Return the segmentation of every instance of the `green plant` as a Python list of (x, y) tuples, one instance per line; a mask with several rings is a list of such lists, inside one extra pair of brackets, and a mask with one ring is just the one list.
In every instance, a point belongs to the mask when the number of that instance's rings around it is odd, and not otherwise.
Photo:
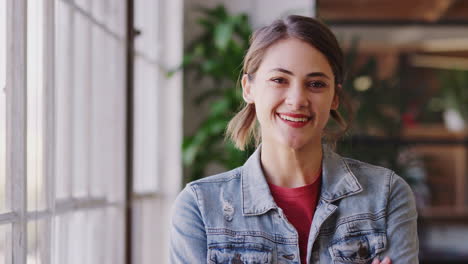
[(210, 103), (210, 111), (194, 135), (184, 138), (183, 147), (183, 159), (184, 165), (190, 168), (190, 175), (184, 180), (191, 181), (206, 176), (206, 169), (209, 164), (217, 163), (227, 170), (242, 165), (252, 151), (252, 147), (244, 152), (237, 150), (231, 142), (224, 140), (224, 131), (233, 115), (238, 109), (242, 100), (241, 90), (236, 86), (244, 54), (249, 44), (249, 38), (252, 32), (247, 15), (243, 14), (235, 15), (230, 15), (222, 5), (212, 9), (199, 8), (203, 15), (198, 21), (203, 30), (202, 34), (189, 45), (185, 52), (182, 66), (186, 73), (207, 87), (194, 87), (203, 91), (195, 100), (195, 104), (199, 105), (208, 102)]
[(460, 113), (464, 120), (468, 123), (468, 71), (458, 70), (444, 70), (439, 73), (439, 79), (441, 87), (440, 94), (442, 106), (444, 110), (452, 109)]

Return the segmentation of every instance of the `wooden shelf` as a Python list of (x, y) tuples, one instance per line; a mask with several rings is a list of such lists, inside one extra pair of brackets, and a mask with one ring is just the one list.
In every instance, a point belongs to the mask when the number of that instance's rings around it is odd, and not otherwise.
[(444, 221), (444, 222), (448, 221), (463, 222), (468, 224), (468, 207), (460, 207), (441, 206), (437, 207), (430, 207), (419, 209), (419, 218), (423, 221)]
[(460, 144), (420, 144), (412, 146), (412, 151), (416, 152), (423, 157), (426, 170), (427, 170), (427, 181), (431, 196), (430, 207), (420, 209), (419, 215), (422, 221), (437, 222), (459, 222), (468, 223), (468, 169), (467, 165), (468, 161), (468, 131), (453, 132), (446, 129), (441, 123), (437, 125), (428, 125), (413, 127), (404, 130), (402, 134), (406, 140), (425, 140), (429, 139), (437, 141), (458, 141)]

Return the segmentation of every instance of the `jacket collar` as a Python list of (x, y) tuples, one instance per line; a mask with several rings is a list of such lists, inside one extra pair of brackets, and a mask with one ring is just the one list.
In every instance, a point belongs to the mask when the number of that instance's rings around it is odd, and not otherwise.
[(363, 189), (361, 185), (349, 167), (345, 159), (324, 145), (323, 148), (322, 175), (322, 186), (320, 195), (321, 199), (329, 203), (361, 192)]
[(242, 168), (241, 177), (243, 215), (258, 215), (263, 214), (273, 208), (277, 208), (276, 204), (272, 196), (261, 166), (260, 154), (261, 150), (261, 144), (252, 155), (251, 155)]
[[(260, 160), (261, 146), (259, 146), (242, 167), (241, 172), (241, 181), (242, 191), (241, 189), (243, 212), (244, 215), (258, 215), (263, 214), (277, 206), (270, 192), (268, 184), (264, 175)], [(356, 194), (362, 191), (362, 187), (343, 158), (325, 146), (323, 146), (322, 175), (321, 199), (328, 203)]]

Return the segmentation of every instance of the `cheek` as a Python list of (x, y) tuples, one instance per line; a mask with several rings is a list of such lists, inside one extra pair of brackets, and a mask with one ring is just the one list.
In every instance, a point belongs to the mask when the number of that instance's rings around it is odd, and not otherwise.
[(323, 103), (319, 110), (319, 122), (323, 123), (327, 123), (330, 117), (331, 103), (328, 102), (324, 104)]

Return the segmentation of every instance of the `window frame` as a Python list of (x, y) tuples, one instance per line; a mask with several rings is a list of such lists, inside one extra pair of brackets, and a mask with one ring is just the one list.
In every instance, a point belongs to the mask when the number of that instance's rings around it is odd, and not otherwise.
[[(56, 242), (56, 232), (64, 232), (63, 226), (55, 226), (56, 217), (65, 218), (68, 213), (80, 210), (116, 208), (121, 209), (124, 224), (126, 264), (136, 263), (132, 247), (143, 246), (146, 252), (153, 251), (153, 245), (144, 245), (135, 234), (136, 226), (132, 224), (136, 216), (133, 208), (149, 208), (142, 206), (150, 205), (150, 212), (144, 210), (144, 214), (152, 217), (145, 220), (154, 219), (159, 221), (154, 230), (158, 233), (156, 252), (161, 259), (168, 260), (168, 229), (171, 205), (180, 190), (182, 175), (180, 146), (182, 137), (182, 73), (179, 72), (169, 79), (164, 79), (161, 85), (165, 87), (158, 95), (158, 119), (171, 125), (162, 128), (158, 137), (159, 147), (165, 150), (164, 155), (157, 153), (155, 159), (160, 165), (157, 170), (157, 187), (154, 191), (136, 192), (133, 187), (134, 177), (132, 167), (134, 157), (132, 139), (134, 128), (132, 120), (133, 110), (133, 66), (136, 56), (143, 55), (134, 49), (133, 40), (135, 33), (133, 21), (133, 0), (120, 0), (126, 4), (126, 31), (122, 37), (104, 24), (94, 18), (92, 14), (83, 9), (72, 0), (46, 0), (40, 2), (44, 5), (43, 38), (43, 66), (44, 71), (43, 86), (43, 133), (42, 139), (44, 157), (42, 171), (46, 188), (45, 201), (45, 209), (27, 211), (27, 184), (28, 180), (27, 167), (27, 105), (28, 101), (27, 70), (27, 38), (28, 0), (6, 0), (7, 8), (6, 107), (6, 204), (8, 211), (0, 213), (0, 225), (11, 226), (7, 236), (6, 263), (19, 264), (27, 263), (28, 251), (28, 225), (32, 221), (36, 221), (34, 231), (41, 225), (40, 238), (40, 256), (42, 263), (52, 263), (57, 254), (54, 250)], [(88, 19), (92, 24), (123, 43), (127, 53), (124, 64), (126, 75), (126, 119), (125, 152), (126, 196), (123, 201), (111, 201), (100, 197), (56, 199), (56, 136), (57, 115), (55, 74), (56, 40), (55, 21), (56, 1), (67, 4), (71, 8)], [(159, 40), (165, 52), (160, 52), (157, 61), (145, 58), (148, 62), (158, 66), (162, 72), (176, 68), (182, 59), (183, 33), (182, 27), (183, 0), (158, 0), (159, 16), (157, 20), (159, 29)], [(168, 117), (164, 116), (167, 110), (174, 116)]]

